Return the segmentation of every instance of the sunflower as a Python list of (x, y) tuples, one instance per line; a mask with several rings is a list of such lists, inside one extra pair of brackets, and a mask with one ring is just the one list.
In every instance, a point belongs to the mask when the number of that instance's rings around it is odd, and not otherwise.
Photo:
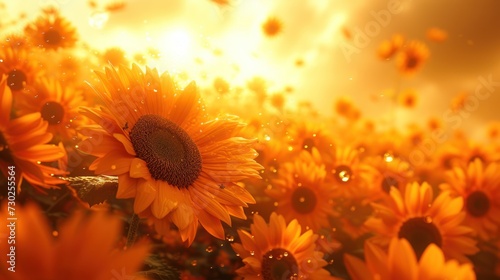
[(311, 152), (314, 147), (320, 151), (325, 152), (324, 157), (325, 161), (331, 161), (331, 158), (328, 158), (328, 154), (327, 151), (333, 149), (334, 143), (333, 137), (329, 134), (324, 124), (317, 122), (309, 120), (296, 120), (289, 125), (288, 140), (288, 151), (293, 151), (297, 154), (304, 150)]
[(429, 28), (426, 32), (426, 36), (428, 40), (436, 42), (444, 42), (448, 37), (448, 35), (446, 31), (442, 29), (435, 27), (431, 28)]
[(286, 163), (280, 171), (279, 176), (270, 189), (266, 189), (266, 193), (272, 198), (276, 200), (277, 206), (277, 212), (285, 217), (286, 221), (297, 219), (299, 224), (315, 231), (321, 228), (329, 227), (328, 220), (328, 216), (333, 214), (332, 201), (333, 203), (333, 193), (330, 185), (325, 182), (326, 173), (324, 164), (317, 163), (321, 160), (318, 150), (314, 148), (311, 153), (304, 151), (292, 162)]
[(0, 50), (0, 75), (8, 75), (7, 84), (10, 88), (12, 92), (17, 92), (25, 88), (26, 85), (31, 85), (38, 76), (43, 73), (39, 70), (29, 56), (27, 51), (22, 49), (17, 50), (9, 47)]
[(76, 44), (77, 38), (76, 29), (71, 24), (71, 23), (64, 18), (60, 16), (59, 12), (52, 10), (48, 11), (45, 11), (43, 16), (41, 16), (34, 22), (27, 25), (24, 30), (26, 34), (31, 40), (33, 44), (40, 47), (40, 48), (52, 50), (57, 50), (61, 48), (71, 48)]
[(14, 50), (24, 49), (28, 49), (30, 46), (29, 42), (26, 38), (26, 37), (16, 33), (12, 33), (4, 37), (2, 41), (0, 43), (0, 49), (3, 49), (10, 48)]
[(262, 279), (266, 280), (283, 279), (333, 279), (327, 270), (321, 268), (328, 264), (323, 258), (323, 253), (315, 250), (315, 243), (319, 236), (309, 230), (301, 234), (301, 226), (296, 219), (286, 224), (284, 217), (273, 212), (270, 217), (269, 225), (261, 216), (255, 214), (253, 223), (250, 227), (251, 233), (243, 230), (237, 230), (242, 243), (235, 243), (231, 245), (234, 250), (242, 259), (245, 266), (236, 271), (238, 275), (247, 279)]
[(402, 74), (410, 75), (415, 73), (422, 68), (423, 65), (427, 60), (430, 54), (430, 53), (427, 47), (424, 43), (417, 41), (410, 41), (401, 51), (398, 55), (396, 61), (397, 67)]
[(377, 50), (377, 54), (381, 60), (387, 60), (394, 56), (401, 48), (405, 41), (405, 39), (402, 35), (398, 34), (394, 34), (391, 40), (386, 40), (382, 42), (379, 46)]
[(367, 164), (373, 167), (377, 172), (373, 180), (370, 188), (368, 197), (373, 201), (388, 195), (391, 187), (396, 187), (403, 191), (405, 187), (413, 177), (413, 172), (410, 167), (409, 163), (400, 158), (394, 157), (389, 151), (382, 156), (372, 157), (367, 160)]
[(350, 121), (354, 121), (358, 120), (361, 115), (361, 114), (360, 110), (356, 107), (350, 99), (346, 97), (340, 97), (335, 101), (334, 105), (334, 109), (336, 113), (340, 116), (344, 117), (345, 119)]
[(291, 158), (291, 154), (282, 141), (278, 138), (270, 138), (269, 141), (263, 141), (259, 142), (256, 148), (258, 155), (256, 159), (264, 168), (261, 172), (264, 179), (270, 183), (274, 179), (280, 174), (280, 170), (283, 166), (283, 163), (289, 161)]
[(274, 17), (269, 17), (262, 25), (262, 30), (264, 34), (268, 37), (273, 37), (277, 35), (281, 32), (283, 28), (283, 24), (282, 23), (278, 18)]
[(48, 122), (48, 131), (52, 133), (55, 137), (54, 141), (58, 142), (61, 140), (70, 140), (77, 135), (75, 129), (84, 121), (82, 116), (78, 114), (78, 107), (85, 104), (83, 101), (82, 93), (69, 85), (62, 86), (57, 80), (42, 78), (37, 81), (32, 88), (24, 90), (20, 95), (20, 100), (18, 106), (18, 114), (23, 115), (35, 112), (39, 112), (44, 120)]
[(467, 214), (465, 221), (466, 224), (474, 229), (482, 239), (489, 240), (494, 237), (497, 237), (500, 224), (500, 167), (497, 163), (483, 164), (478, 158), (468, 165), (467, 169), (456, 167), (447, 173), (447, 183), (440, 185), (440, 189), (449, 191), (453, 195), (459, 196), (463, 198), (465, 202), (465, 211)]
[(98, 174), (115, 175), (119, 178), (117, 198), (135, 198), (134, 211), (141, 216), (154, 220), (156, 228), (160, 233), (170, 227), (170, 221), (176, 225), (184, 241), (192, 242), (199, 222), (211, 234), (219, 238), (225, 239), (221, 221), (231, 225), (230, 215), (246, 219), (242, 207), (255, 202), (251, 194), (234, 182), (247, 178), (259, 178), (259, 171), (262, 167), (253, 160), (257, 154), (252, 147), (256, 141), (236, 136), (243, 125), (233, 116), (220, 117), (210, 120), (204, 112), (204, 106), (193, 83), (183, 90), (177, 89), (173, 81), (166, 72), (160, 76), (156, 70), (146, 69), (144, 74), (136, 64), (131, 68), (107, 68), (105, 73), (96, 72), (105, 90), (97, 93), (104, 103), (100, 110), (84, 107), (81, 112), (96, 122), (99, 126), (82, 129), (82, 133), (89, 137), (78, 146), (81, 151), (98, 157), (89, 168)]
[(21, 189), (21, 185), (23, 178), (41, 191), (39, 187), (52, 188), (57, 184), (61, 184), (65, 182), (50, 175), (64, 175), (65, 173), (58, 169), (41, 164), (41, 162), (52, 162), (65, 157), (65, 152), (57, 146), (46, 144), (52, 139), (52, 135), (46, 131), (48, 123), (42, 119), (40, 113), (29, 114), (15, 119), (10, 119), (12, 103), (12, 95), (10, 90), (7, 86), (8, 79), (4, 76), (0, 83), (0, 164), (2, 172), (7, 176), (8, 166), (14, 166), (16, 177), (16, 183), (19, 192)]
[[(16, 224), (16, 241), (15, 245), (16, 263), (16, 270), (14, 274), (6, 269), (9, 265), (5, 260), (0, 263), (0, 278), (8, 280), (23, 280), (28, 279), (51, 280), (60, 280), (64, 279), (81, 280), (87, 279), (104, 280), (114, 279), (121, 275), (130, 277), (140, 270), (144, 260), (147, 256), (150, 246), (143, 242), (139, 242), (134, 246), (123, 251), (116, 247), (117, 243), (117, 237), (121, 235), (121, 218), (98, 213), (87, 215), (81, 212), (74, 213), (62, 225), (59, 230), (52, 230), (50, 224), (42, 214), (42, 210), (32, 203), (22, 207), (16, 207), (16, 215), (21, 222)], [(8, 245), (9, 228), (4, 226), (0, 230), (0, 249), (4, 252), (9, 252)], [(4, 210), (0, 215), (4, 221), (9, 219), (8, 213)], [(6, 205), (2, 205), (2, 209), (7, 209)], [(36, 254), (32, 252), (41, 252)]]
[(415, 90), (411, 89), (407, 89), (400, 93), (397, 98), (398, 98), (398, 104), (402, 106), (403, 107), (410, 109), (414, 108), (417, 105), (418, 101), (418, 96)]
[(348, 198), (352, 196), (356, 196), (361, 193), (366, 195), (369, 188), (369, 184), (373, 181), (373, 177), (376, 173), (375, 169), (361, 160), (360, 155), (361, 151), (348, 146), (344, 147), (336, 147), (334, 160), (332, 166), (327, 166), (327, 179), (332, 183), (335, 188), (335, 192), (341, 197)]
[(371, 217), (366, 222), (366, 226), (376, 234), (374, 240), (383, 244), (388, 244), (391, 238), (396, 237), (407, 239), (413, 248), (419, 259), (429, 244), (434, 244), (441, 248), (448, 259), (456, 259), (463, 263), (468, 261), (465, 255), (470, 255), (477, 252), (476, 241), (470, 236), (474, 231), (470, 228), (461, 224), (466, 216), (462, 209), (464, 200), (460, 197), (452, 198), (448, 192), (441, 192), (434, 201), (432, 187), (426, 183), (421, 184), (413, 183), (407, 185), (404, 193), (393, 187), (390, 192), (390, 199), (384, 203), (372, 203), (379, 217)]
[(405, 239), (392, 238), (387, 253), (379, 247), (369, 241), (365, 242), (364, 248), (365, 254), (365, 262), (357, 258), (350, 255), (345, 255), (344, 259), (348, 272), (353, 280), (399, 279), (411, 280), (428, 279), (443, 279), (472, 280), (476, 279), (473, 268), (471, 264), (460, 264), (455, 260), (445, 261), (443, 253), (438, 246), (431, 244), (426, 248), (419, 261), (409, 242)]
[(114, 66), (125, 65), (129, 64), (125, 55), (125, 51), (122, 49), (118, 47), (114, 47), (106, 50), (105, 51), (102, 56), (102, 61), (106, 64), (110, 64)]
[(459, 151), (457, 160), (455, 163), (456, 165), (465, 169), (472, 162), (478, 159), (485, 164), (496, 162), (500, 160), (500, 152), (497, 148), (497, 145), (493, 144), (476, 143), (469, 141), (459, 141), (456, 145), (456, 150)]

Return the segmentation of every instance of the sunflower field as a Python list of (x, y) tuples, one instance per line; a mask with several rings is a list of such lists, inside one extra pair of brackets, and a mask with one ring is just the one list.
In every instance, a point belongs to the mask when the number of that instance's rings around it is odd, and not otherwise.
[(307, 279), (383, 280), (388, 279), (500, 279), (500, 116), (498, 112), (500, 80), (500, 35), (496, 13), (500, 5), (492, 0), (470, 3), (392, 0), (342, 2), (337, 0), (273, 1), (250, 0), (29, 0), (0, 2), (0, 279), (13, 280)]

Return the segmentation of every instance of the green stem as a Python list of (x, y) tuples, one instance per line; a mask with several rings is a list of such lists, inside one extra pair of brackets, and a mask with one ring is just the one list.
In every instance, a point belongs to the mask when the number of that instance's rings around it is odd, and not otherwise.
[(128, 232), (127, 237), (126, 247), (129, 248), (135, 243), (137, 237), (137, 233), (140, 222), (140, 220), (137, 214), (133, 214), (133, 215), (131, 218), (131, 219)]

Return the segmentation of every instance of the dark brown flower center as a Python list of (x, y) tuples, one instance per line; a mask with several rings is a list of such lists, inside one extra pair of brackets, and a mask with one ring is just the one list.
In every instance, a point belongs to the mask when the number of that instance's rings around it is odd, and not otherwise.
[(408, 69), (412, 69), (416, 67), (418, 67), (417, 66), (419, 62), (419, 58), (415, 55), (417, 54), (409, 54), (406, 61), (406, 66)]
[(0, 133), (0, 160), (5, 161), (8, 163), (13, 164), (14, 162), (7, 142), (5, 138), (2, 133), (1, 131)]
[(284, 249), (279, 248), (275, 248), (268, 252), (263, 256), (262, 263), (262, 275), (264, 280), (274, 280), (293, 279), (298, 277), (299, 270), (297, 262), (294, 257), (292, 253)]
[(195, 182), (201, 172), (202, 166), (202, 158), (197, 146), (186, 132), (179, 126), (173, 122), (167, 119), (157, 115), (142, 115), (130, 131), (130, 138), (137, 156), (142, 159), (147, 163), (147, 167), (152, 177), (156, 180), (161, 180), (179, 188), (187, 188)]
[(306, 150), (311, 151), (314, 146), (315, 148), (315, 143), (313, 139), (309, 137), (308, 137), (304, 139), (302, 143), (302, 148)]
[(317, 200), (316, 195), (311, 189), (307, 187), (302, 186), (295, 189), (292, 195), (292, 206), (294, 210), (301, 214), (306, 214), (310, 213), (314, 210), (317, 203)]
[(44, 120), (48, 121), (49, 124), (53, 125), (58, 124), (63, 120), (64, 116), (64, 109), (60, 103), (56, 102), (46, 102), (41, 109), (41, 115)]
[(485, 215), (489, 211), (490, 207), (490, 201), (488, 197), (484, 192), (480, 191), (475, 191), (473, 192), (467, 196), (466, 203), (466, 209), (469, 214), (475, 217), (481, 217)]
[(345, 165), (340, 165), (335, 168), (335, 176), (334, 176), (338, 182), (342, 183), (346, 183), (351, 179), (352, 175), (352, 171), (350, 167)]
[(418, 259), (420, 258), (422, 254), (428, 246), (433, 243), (440, 247), (442, 246), (442, 238), (441, 234), (438, 229), (433, 223), (431, 218), (427, 217), (419, 217), (415, 218), (412, 218), (403, 223), (403, 224), (400, 228), (398, 235), (399, 238), (405, 238), (411, 245)]
[(14, 69), (8, 73), (7, 83), (9, 87), (12, 91), (16, 91), (21, 90), (23, 89), (25, 85), (27, 80), (27, 76), (22, 71)]
[(398, 182), (394, 177), (390, 176), (385, 176), (383, 180), (381, 186), (383, 190), (387, 193), (389, 193), (392, 186), (393, 187), (398, 188), (399, 183)]
[(48, 29), (50, 30), (43, 32), (43, 40), (48, 44), (54, 46), (58, 46), (61, 42), (63, 38), (60, 33), (56, 30), (52, 29)]

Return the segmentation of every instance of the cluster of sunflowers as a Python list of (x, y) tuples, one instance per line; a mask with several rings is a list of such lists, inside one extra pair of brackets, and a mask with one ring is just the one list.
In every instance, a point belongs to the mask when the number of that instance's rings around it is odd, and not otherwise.
[[(486, 142), (474, 142), (461, 130), (449, 130), (437, 119), (431, 119), (426, 127), (414, 125), (404, 132), (362, 117), (361, 111), (349, 99), (338, 99), (332, 116), (321, 116), (307, 100), (291, 110), (285, 101), (294, 89), (288, 88), (282, 93), (269, 94), (264, 78), (254, 78), (244, 87), (233, 86), (221, 77), (214, 78), (213, 87), (199, 88), (193, 83), (182, 89), (170, 75), (147, 67), (148, 55), (137, 55), (130, 62), (119, 47), (100, 52), (79, 41), (76, 29), (55, 9), (47, 8), (19, 34), (0, 34), (0, 115), (1, 221), (13, 216), (5, 202), (15, 198), (17, 272), (10, 272), (7, 255), (11, 250), (8, 228), (0, 227), (1, 279), (10, 279), (345, 279), (492, 279), (500, 276), (499, 254), (500, 196), (500, 126), (490, 126)], [(423, 42), (408, 42), (399, 34), (379, 46), (378, 55), (386, 61), (397, 55), (396, 63), (401, 72), (416, 73), (430, 54)], [(409, 108), (415, 103), (415, 92), (403, 91), (393, 100)], [(274, 36), (281, 28), (279, 21), (271, 17), (262, 27), (267, 36)], [(16, 179), (16, 194), (8, 193), (5, 187), (12, 176)], [(438, 41), (446, 37), (441, 30), (433, 30), (431, 37)], [(459, 115), (464, 103), (457, 101), (453, 109)]]

